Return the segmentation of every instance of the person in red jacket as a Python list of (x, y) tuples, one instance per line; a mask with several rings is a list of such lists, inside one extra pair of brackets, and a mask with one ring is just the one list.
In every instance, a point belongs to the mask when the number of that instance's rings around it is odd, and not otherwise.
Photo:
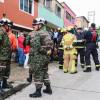
[(24, 36), (22, 32), (21, 32), (19, 37), (18, 38), (18, 53), (19, 61), (18, 59), (19, 63), (19, 66), (23, 66), (24, 64), (25, 59), (24, 50), (24, 45), (23, 45), (25, 37)]

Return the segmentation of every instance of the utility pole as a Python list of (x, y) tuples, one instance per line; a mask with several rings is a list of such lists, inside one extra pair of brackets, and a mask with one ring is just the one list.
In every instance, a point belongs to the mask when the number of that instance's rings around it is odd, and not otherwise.
[(88, 14), (88, 19), (90, 23), (95, 23), (95, 11), (89, 11)]

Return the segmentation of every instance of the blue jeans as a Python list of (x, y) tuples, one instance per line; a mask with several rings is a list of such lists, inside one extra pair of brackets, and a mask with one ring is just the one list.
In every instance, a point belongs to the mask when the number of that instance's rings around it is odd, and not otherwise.
[(19, 61), (19, 65), (23, 65), (25, 60), (25, 56), (24, 53), (23, 48), (18, 48), (18, 53)]

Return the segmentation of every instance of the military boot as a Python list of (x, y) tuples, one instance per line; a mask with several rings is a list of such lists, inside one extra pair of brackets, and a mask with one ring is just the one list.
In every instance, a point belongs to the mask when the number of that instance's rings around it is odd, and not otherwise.
[(3, 95), (4, 93), (4, 92), (2, 88), (2, 85), (3, 83), (4, 82), (0, 81), (0, 94)]
[(36, 91), (28, 96), (32, 97), (30, 98), (37, 98), (42, 96), (41, 92), (41, 88), (36, 88)]
[(85, 72), (91, 72), (91, 67), (87, 67), (84, 71)]
[(29, 78), (28, 76), (27, 81), (31, 83), (32, 81), (32, 74), (29, 74)]
[(99, 71), (100, 67), (100, 64), (98, 64), (97, 66), (96, 64), (95, 70), (98, 71)]
[(5, 92), (4, 92), (2, 88), (0, 88), (0, 95), (4, 95)]
[(84, 68), (86, 66), (83, 64), (81, 64), (81, 68)]
[(2, 88), (4, 89), (9, 88), (13, 88), (13, 86), (12, 85), (7, 83), (7, 79), (5, 78), (4, 77), (3, 82)]
[(43, 92), (51, 95), (52, 94), (52, 90), (50, 84), (51, 83), (45, 85), (46, 87), (47, 88), (43, 90)]

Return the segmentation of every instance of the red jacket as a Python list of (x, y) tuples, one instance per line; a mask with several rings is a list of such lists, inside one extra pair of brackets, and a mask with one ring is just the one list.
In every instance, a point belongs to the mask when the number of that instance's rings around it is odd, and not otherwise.
[(26, 54), (30, 52), (30, 46), (28, 44), (25, 48), (24, 46), (24, 53)]
[(25, 37), (23, 36), (19, 36), (18, 39), (18, 48), (23, 48), (24, 50), (24, 45), (23, 44)]

